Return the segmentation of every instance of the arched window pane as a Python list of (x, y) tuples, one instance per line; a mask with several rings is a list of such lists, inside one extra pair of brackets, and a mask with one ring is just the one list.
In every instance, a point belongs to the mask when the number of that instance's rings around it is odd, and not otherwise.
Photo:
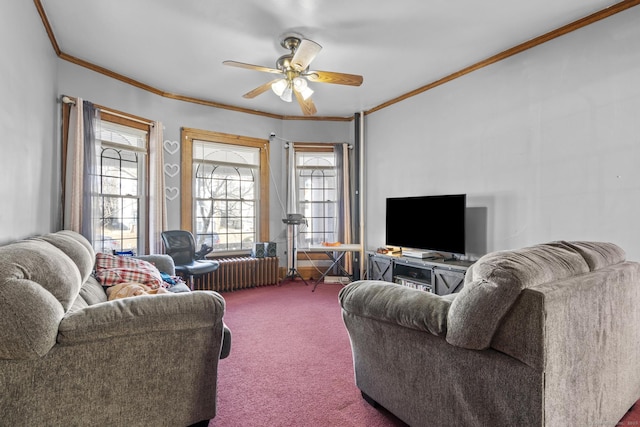
[(317, 245), (323, 242), (337, 242), (337, 221), (336, 210), (337, 196), (335, 158), (333, 152), (316, 152), (304, 151), (296, 153), (296, 162), (298, 174), (298, 194), (299, 212), (303, 214), (307, 220), (307, 227), (299, 227), (299, 247), (306, 247), (310, 245)]
[(108, 252), (124, 250), (140, 253), (141, 233), (140, 218), (143, 201), (143, 192), (145, 169), (144, 155), (147, 145), (147, 132), (102, 120), (98, 134), (102, 145), (97, 151), (98, 192), (94, 197), (94, 250), (101, 252)]
[[(196, 234), (197, 244), (209, 244), (217, 251), (231, 251), (245, 249), (250, 249), (257, 236), (257, 197), (259, 186), (257, 175), (259, 168), (260, 150), (256, 148), (194, 140), (193, 150), (194, 166), (194, 183)], [(201, 203), (206, 199), (213, 201), (206, 209), (201, 208)]]

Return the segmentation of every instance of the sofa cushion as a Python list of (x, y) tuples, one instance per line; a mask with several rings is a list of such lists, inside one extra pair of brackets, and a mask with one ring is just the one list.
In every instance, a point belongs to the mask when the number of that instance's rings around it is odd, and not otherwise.
[(105, 290), (93, 276), (89, 276), (89, 278), (84, 282), (76, 299), (71, 307), (67, 312), (68, 314), (95, 304), (106, 302), (108, 299)]
[(400, 285), (381, 281), (365, 280), (351, 283), (340, 291), (339, 298), (344, 311), (350, 314), (396, 324), (416, 330), (425, 331), (437, 336), (445, 336), (447, 328), (447, 314), (452, 300), (455, 296), (442, 297), (428, 292), (418, 291)]
[(470, 349), (485, 349), (489, 347), (493, 336), (502, 318), (512, 306), (523, 289), (589, 272), (589, 266), (579, 251), (565, 242), (553, 242), (516, 250), (495, 252), (484, 256), (469, 269), (465, 278), (465, 285), (456, 299), (452, 302), (448, 315), (448, 325), (447, 340), (450, 344)]
[(81, 280), (84, 283), (92, 273), (95, 260), (95, 253), (89, 241), (81, 235), (72, 231), (66, 230), (49, 234), (36, 238), (46, 241), (61, 250), (74, 261), (78, 268), (81, 275)]
[(154, 288), (165, 287), (165, 283), (162, 279), (160, 272), (154, 265), (146, 261), (127, 256), (118, 256), (102, 253), (96, 253), (95, 276), (103, 286), (111, 286), (125, 282), (137, 282)]
[(578, 241), (576, 242), (562, 242), (565, 244), (576, 250), (585, 260), (589, 266), (590, 270), (593, 271), (615, 264), (625, 261), (626, 257), (626, 254), (624, 250), (618, 246), (612, 243), (602, 242), (592, 242)]
[(80, 273), (75, 263), (59, 249), (44, 240), (27, 240), (0, 247), (0, 329), (2, 336), (0, 343), (0, 359), (18, 359), (35, 358), (46, 354), (56, 342), (58, 324), (77, 296), (81, 285)]

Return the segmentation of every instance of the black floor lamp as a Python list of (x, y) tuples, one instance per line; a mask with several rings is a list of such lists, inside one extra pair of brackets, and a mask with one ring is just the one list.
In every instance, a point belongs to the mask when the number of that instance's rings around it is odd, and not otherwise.
[(287, 226), (287, 273), (283, 279), (283, 281), (287, 279), (295, 280), (296, 277), (300, 277), (304, 283), (308, 286), (307, 282), (297, 270), (297, 256), (295, 227), (300, 225), (306, 223), (306, 220), (302, 214), (287, 214), (287, 217), (282, 220)]

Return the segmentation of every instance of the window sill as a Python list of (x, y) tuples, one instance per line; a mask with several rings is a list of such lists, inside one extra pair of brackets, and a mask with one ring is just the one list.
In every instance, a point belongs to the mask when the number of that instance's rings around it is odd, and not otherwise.
[(224, 258), (240, 256), (240, 257), (249, 256), (251, 255), (251, 250), (241, 250), (237, 251), (226, 251), (214, 252), (207, 254), (206, 259), (210, 259), (214, 260), (220, 258)]

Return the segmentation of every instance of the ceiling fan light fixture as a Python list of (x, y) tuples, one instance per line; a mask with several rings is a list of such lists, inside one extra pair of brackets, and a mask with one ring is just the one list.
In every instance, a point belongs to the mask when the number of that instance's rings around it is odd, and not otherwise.
[(304, 89), (300, 90), (299, 91), (303, 99), (304, 100), (306, 101), (314, 92), (310, 87), (306, 86)]
[(280, 96), (281, 99), (286, 102), (292, 102), (292, 92), (293, 94), (292, 85), (288, 83)]
[(287, 86), (287, 82), (286, 79), (279, 79), (274, 82), (271, 86), (272, 89), (275, 94), (279, 96), (282, 96)]
[(299, 76), (293, 79), (293, 86), (296, 91), (300, 93), (304, 100), (307, 100), (314, 92), (308, 85), (307, 80)]
[(306, 79), (303, 78), (298, 76), (293, 79), (293, 84), (295, 89), (301, 92), (301, 91), (307, 87), (307, 83)]

